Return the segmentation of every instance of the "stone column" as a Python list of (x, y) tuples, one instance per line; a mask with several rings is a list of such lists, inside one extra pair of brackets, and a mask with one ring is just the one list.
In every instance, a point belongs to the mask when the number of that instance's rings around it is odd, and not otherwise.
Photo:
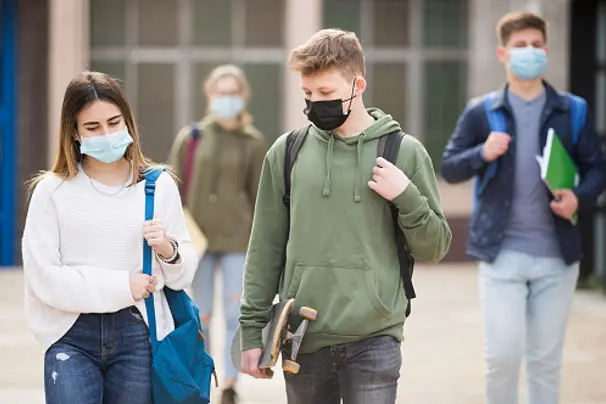
[(61, 107), (66, 86), (76, 74), (86, 69), (89, 62), (89, 0), (50, 0), (49, 27), (49, 121), (48, 151), (47, 155), (48, 161), (47, 166), (52, 165), (55, 159), (58, 143)]
[[(285, 47), (285, 62), (290, 50), (303, 43), (312, 35), (320, 29), (322, 25), (322, 0), (286, 0)], [(285, 107), (283, 111), (283, 130), (286, 131), (306, 124), (307, 120), (302, 112), (305, 106), (301, 89), (298, 75), (292, 73), (286, 68), (284, 72), (283, 90)]]

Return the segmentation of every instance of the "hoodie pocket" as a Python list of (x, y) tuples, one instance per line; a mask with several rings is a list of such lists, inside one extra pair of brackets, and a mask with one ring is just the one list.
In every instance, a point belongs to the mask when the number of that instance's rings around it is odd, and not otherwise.
[(317, 309), (318, 315), (317, 320), (310, 324), (310, 332), (350, 336), (365, 335), (381, 329), (390, 321), (393, 311), (385, 305), (379, 295), (374, 275), (370, 268), (360, 267), (356, 268), (315, 265), (295, 265), (293, 277), (288, 288), (286, 298), (294, 298), (296, 302), (296, 307), (307, 306)]

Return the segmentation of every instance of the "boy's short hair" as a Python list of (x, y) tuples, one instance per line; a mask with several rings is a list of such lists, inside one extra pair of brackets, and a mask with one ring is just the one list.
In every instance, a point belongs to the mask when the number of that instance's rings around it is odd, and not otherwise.
[(507, 44), (512, 33), (526, 29), (538, 29), (543, 35), (545, 42), (547, 41), (547, 24), (545, 20), (533, 13), (525, 11), (519, 11), (517, 12), (512, 12), (505, 15), (497, 22), (497, 36), (502, 46)]
[(292, 70), (305, 76), (310, 75), (330, 69), (336, 69), (348, 80), (352, 79), (357, 75), (365, 76), (365, 61), (361, 44), (359, 40), (354, 32), (349, 32), (338, 29), (322, 29), (313, 35), (303, 44), (294, 49), (289, 55), (288, 64)]

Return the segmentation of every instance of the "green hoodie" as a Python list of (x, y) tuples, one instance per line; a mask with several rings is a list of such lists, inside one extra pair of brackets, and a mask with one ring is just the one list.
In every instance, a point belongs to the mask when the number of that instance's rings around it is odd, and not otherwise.
[[(262, 348), (262, 329), (269, 320), (273, 300), (277, 290), (281, 299), (296, 298), (296, 308), (308, 306), (318, 310), (317, 320), (310, 323), (300, 353), (309, 353), (330, 345), (352, 342), (376, 335), (390, 335), (403, 341), (406, 301), (401, 283), (392, 219), (388, 202), (368, 187), (376, 160), (378, 138), (401, 128), (390, 116), (377, 109), (368, 109), (376, 122), (359, 135), (347, 138), (311, 126), (292, 171), (292, 178), (290, 230), (283, 281), (280, 282), (281, 260), (289, 226), (288, 213), (282, 201), (284, 191), (283, 176), (286, 135), (281, 136), (268, 151), (263, 164), (245, 270), (244, 289), (240, 320), (242, 331), (242, 349)], [(396, 165), (412, 180), (405, 191), (393, 200), (399, 211), (399, 222), (412, 253), (418, 259), (433, 263), (441, 260), (450, 247), (451, 232), (442, 211), (432, 162), (422, 144), (412, 136), (404, 136)]]

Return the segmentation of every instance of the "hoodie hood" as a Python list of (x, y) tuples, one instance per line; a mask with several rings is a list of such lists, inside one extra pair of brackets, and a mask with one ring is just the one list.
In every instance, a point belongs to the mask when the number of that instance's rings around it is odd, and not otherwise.
[(363, 185), (361, 164), (362, 156), (362, 151), (365, 144), (370, 142), (376, 151), (378, 139), (383, 136), (393, 132), (401, 130), (399, 123), (394, 120), (391, 115), (385, 113), (377, 108), (370, 108), (366, 110), (376, 121), (360, 134), (354, 136), (345, 138), (332, 131), (325, 131), (320, 129), (313, 125), (309, 128), (309, 134), (326, 143), (326, 173), (323, 186), (322, 193), (324, 197), (330, 197), (332, 187), (331, 178), (331, 173), (334, 162), (334, 155), (335, 143), (339, 143), (350, 149), (356, 154), (354, 193), (354, 198), (355, 202), (362, 202), (361, 191)]

